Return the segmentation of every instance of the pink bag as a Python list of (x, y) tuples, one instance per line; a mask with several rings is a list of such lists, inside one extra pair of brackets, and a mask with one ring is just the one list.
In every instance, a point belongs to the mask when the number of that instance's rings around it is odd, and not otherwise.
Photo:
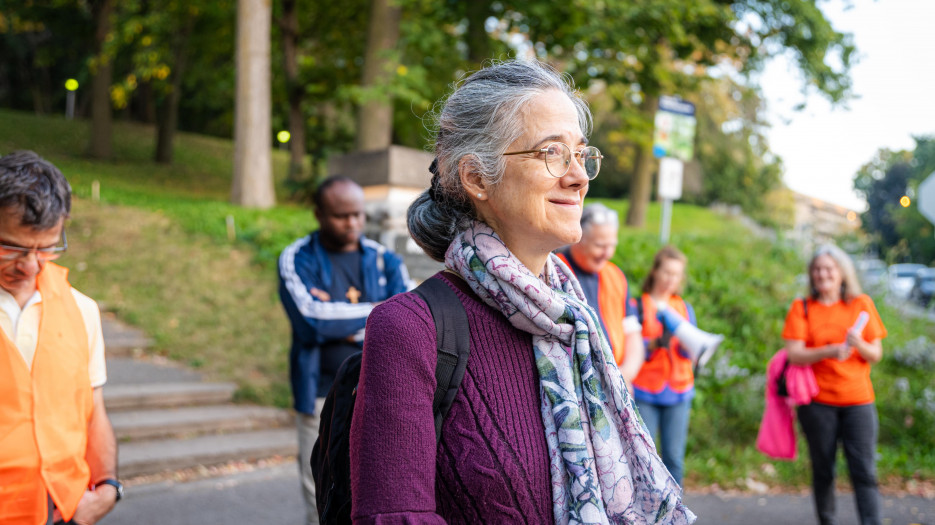
[[(756, 442), (757, 449), (774, 459), (796, 460), (796, 443), (793, 406), (807, 404), (819, 391), (811, 366), (807, 365), (787, 365), (787, 351), (781, 348), (770, 360), (767, 367), (766, 404)], [(784, 371), (788, 397), (780, 396), (777, 390), (777, 380)]]

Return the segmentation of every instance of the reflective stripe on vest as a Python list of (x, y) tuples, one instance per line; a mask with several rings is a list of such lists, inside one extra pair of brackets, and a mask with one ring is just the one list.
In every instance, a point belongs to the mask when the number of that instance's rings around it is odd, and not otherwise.
[(47, 502), (50, 495), (66, 521), (71, 520), (79, 501), (90, 482), (90, 471), (86, 460), (87, 430), (92, 410), (92, 390), (88, 373), (89, 353), (86, 328), (67, 280), (67, 269), (47, 262), (37, 279), (42, 310), (36, 351), (31, 372), (14, 343), (4, 334), (0, 333), (0, 430), (0, 509), (0, 520), (5, 525), (34, 525), (45, 522), (48, 514)]
[[(606, 262), (598, 272), (598, 303), (597, 307), (606, 330), (606, 334), (611, 345), (615, 361), (619, 367), (622, 363), (625, 355), (624, 332), (623, 321), (626, 315), (626, 305), (628, 293), (628, 284), (624, 273), (614, 263)], [(556, 253), (573, 271), (573, 267), (563, 253)]]
[[(693, 387), (694, 382), (691, 359), (681, 354), (678, 338), (672, 336), (668, 348), (660, 348), (647, 355), (647, 359), (640, 370), (633, 383), (636, 388), (653, 394), (661, 392), (668, 385), (671, 390), (677, 393), (686, 392)], [(657, 311), (654, 303), (647, 293), (641, 296), (643, 316), (642, 322), (644, 339), (651, 340), (662, 336), (664, 328), (656, 316)], [(687, 306), (679, 296), (672, 296), (668, 302), (669, 306), (681, 315), (684, 319), (688, 319)]]

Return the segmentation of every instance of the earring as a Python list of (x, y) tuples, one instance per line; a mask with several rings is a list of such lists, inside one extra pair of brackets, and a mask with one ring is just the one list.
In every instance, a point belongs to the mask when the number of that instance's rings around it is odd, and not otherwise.
[(478, 198), (482, 198), (483, 194), (482, 193), (478, 193), (477, 196)]

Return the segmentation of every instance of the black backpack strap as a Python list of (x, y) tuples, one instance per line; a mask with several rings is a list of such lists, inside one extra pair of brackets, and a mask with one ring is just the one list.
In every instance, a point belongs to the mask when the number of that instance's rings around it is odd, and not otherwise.
[(442, 279), (428, 278), (414, 290), (427, 304), (433, 316), (436, 328), (437, 349), (438, 355), (436, 370), (437, 385), (433, 400), (433, 410), (437, 442), (441, 437), (441, 426), (456, 396), (464, 375), (470, 351), (470, 334), (467, 316), (462, 304), (456, 294)]
[(643, 299), (642, 295), (636, 298), (637, 306), (637, 316), (638, 322), (642, 325), (644, 318), (644, 308)]

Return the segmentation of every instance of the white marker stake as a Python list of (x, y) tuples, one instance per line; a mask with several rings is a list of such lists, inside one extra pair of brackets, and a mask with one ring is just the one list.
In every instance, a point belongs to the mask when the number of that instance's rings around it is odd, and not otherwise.
[(226, 220), (227, 236), (229, 241), (232, 242), (236, 240), (236, 235), (235, 220), (233, 215), (227, 215)]

